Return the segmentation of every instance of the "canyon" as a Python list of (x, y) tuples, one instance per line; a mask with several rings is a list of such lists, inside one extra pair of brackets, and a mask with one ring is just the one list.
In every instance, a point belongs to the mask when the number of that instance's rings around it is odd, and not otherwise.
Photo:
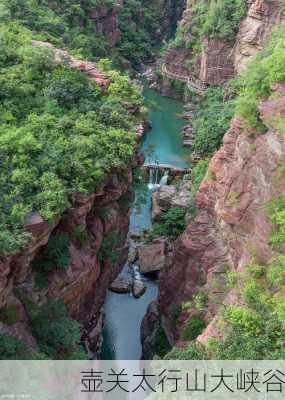
[[(134, 206), (134, 187), (136, 170), (158, 158), (160, 164), (169, 164), (190, 174), (195, 165), (190, 158), (191, 149), (183, 147), (181, 131), (186, 122), (181, 120), (182, 106), (150, 90), (145, 82), (144, 95), (150, 103), (151, 131), (146, 133), (146, 120), (137, 126), (136, 139), (132, 160), (124, 171), (114, 168), (96, 190), (88, 195), (74, 195), (72, 205), (52, 223), (47, 223), (38, 212), (31, 213), (24, 227), (33, 236), (27, 246), (16, 254), (0, 257), (0, 309), (17, 308), (18, 321), (10, 325), (0, 320), (0, 331), (23, 341), (31, 351), (37, 351), (38, 345), (31, 328), (27, 308), (23, 298), (28, 298), (40, 307), (50, 299), (63, 301), (73, 319), (80, 321), (84, 327), (82, 341), (90, 358), (100, 357), (103, 333), (108, 346), (116, 350), (114, 355), (103, 345), (103, 353), (114, 358), (140, 357), (142, 344), (142, 358), (150, 359), (156, 354), (157, 334), (163, 330), (169, 349), (173, 347), (184, 349), (191, 343), (204, 347), (211, 339), (224, 340), (225, 334), (219, 323), (221, 313), (225, 306), (236, 306), (242, 302), (235, 289), (228, 287), (228, 273), (244, 273), (252, 261), (266, 266), (272, 262), (273, 252), (270, 240), (274, 226), (268, 217), (267, 204), (285, 193), (284, 167), (285, 141), (283, 129), (279, 122), (284, 119), (285, 87), (281, 82), (271, 85), (270, 96), (258, 100), (257, 113), (259, 123), (265, 128), (262, 133), (247, 124), (243, 116), (235, 115), (220, 148), (209, 156), (209, 166), (195, 196), (195, 211), (187, 209), (193, 199), (191, 188), (193, 178), (172, 186), (163, 186), (159, 192), (144, 188), (147, 201), (141, 204), (142, 211), (136, 212)], [(227, 81), (243, 72), (255, 55), (262, 51), (273, 31), (285, 22), (284, 2), (280, 0), (252, 0), (246, 3), (246, 9), (231, 40), (215, 37), (204, 37), (198, 53), (187, 47), (194, 16), (192, 2), (159, 0), (152, 5), (156, 10), (163, 10), (161, 17), (163, 22), (153, 35), (156, 47), (169, 39), (178, 21), (178, 31), (182, 32), (182, 44), (169, 46), (160, 57), (154, 49), (152, 56), (146, 55), (146, 64), (160, 58), (152, 70), (158, 70), (155, 87), (164, 94), (190, 101), (201, 97), (207, 88), (225, 85), (227, 91)], [(142, 274), (160, 270), (158, 287), (149, 275), (145, 278), (146, 294), (137, 301), (123, 288), (124, 295), (107, 291), (120, 274), (127, 275), (130, 235), (138, 231), (143, 242), (143, 231), (150, 229), (152, 212), (153, 220), (173, 206), (187, 210), (186, 230), (175, 240), (156, 239), (139, 249), (138, 254)], [(43, 255), (50, 241), (64, 234), (68, 238), (70, 259), (67, 269), (48, 272), (46, 288), (36, 288), (33, 263)], [(81, 72), (97, 85), (103, 94), (109, 89), (111, 79), (106, 72), (97, 67), (96, 62), (87, 61), (47, 41), (33, 40), (33, 46), (48, 48), (52, 53), (55, 62)], [(120, 16), (126, 4), (123, 0), (112, 7), (103, 6), (93, 9), (89, 16), (97, 34), (104, 36), (116, 56), (124, 33), (120, 29)], [(192, 340), (183, 339), (183, 331), (187, 322), (198, 315), (204, 321), (203, 330)], [(126, 344), (125, 327), (116, 326), (129, 312), (133, 320), (126, 322), (135, 337)], [(202, 293), (206, 300), (201, 313), (192, 306), (182, 308)], [(137, 77), (142, 78), (125, 58), (121, 63)], [(177, 95), (172, 86), (174, 80), (183, 84), (183, 90)], [(142, 26), (148, 17), (142, 13), (139, 17)], [(116, 261), (111, 261), (109, 253), (116, 253)], [(151, 146), (153, 155), (147, 154)]]

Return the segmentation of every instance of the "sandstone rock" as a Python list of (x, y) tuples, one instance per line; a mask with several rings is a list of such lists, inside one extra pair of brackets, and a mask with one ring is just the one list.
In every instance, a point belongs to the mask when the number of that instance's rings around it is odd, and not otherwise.
[(160, 318), (157, 301), (153, 301), (148, 307), (147, 311), (143, 319), (141, 326), (141, 332), (142, 354), (142, 360), (152, 360), (155, 352), (155, 338), (156, 332), (160, 325)]
[(113, 281), (109, 289), (113, 292), (121, 294), (128, 293), (129, 293), (131, 288), (131, 284), (129, 280), (121, 277), (119, 277)]
[(110, 83), (110, 81), (106, 74), (101, 71), (97, 68), (95, 63), (80, 60), (76, 59), (70, 55), (67, 51), (60, 49), (55, 48), (51, 43), (33, 40), (32, 43), (35, 46), (40, 46), (49, 48), (53, 52), (54, 58), (55, 63), (59, 64), (68, 63), (70, 67), (81, 71), (85, 73), (90, 79), (95, 81), (102, 89), (107, 89)]
[(159, 191), (154, 191), (152, 194), (152, 221), (154, 221), (158, 219), (162, 213), (163, 212), (159, 204)]
[(284, 4), (284, 0), (273, 0), (269, 2), (265, 0), (253, 0), (246, 17), (241, 23), (234, 51), (234, 62), (236, 70), (238, 73), (244, 70), (250, 59), (258, 53), (261, 50), (273, 29), (277, 26), (285, 21), (285, 16), (284, 12), (282, 13), (281, 8)]
[(128, 256), (128, 264), (130, 264), (130, 265), (135, 263), (138, 257), (138, 252), (137, 247), (133, 246), (134, 247), (130, 247), (130, 248)]
[(140, 269), (141, 273), (148, 273), (157, 272), (163, 269), (165, 265), (166, 260), (165, 253), (165, 241), (158, 242), (146, 245), (139, 247), (139, 259)]
[(164, 211), (165, 211), (170, 208), (172, 199), (176, 194), (177, 190), (175, 186), (167, 185), (169, 186), (162, 186), (159, 191), (158, 194), (158, 199), (159, 207)]
[(146, 290), (147, 289), (143, 281), (136, 279), (134, 279), (133, 284), (133, 289), (132, 287), (134, 297), (137, 298), (138, 298), (142, 297)]
[(186, 209), (189, 207), (192, 197), (190, 189), (192, 184), (190, 181), (184, 181), (177, 191), (175, 195), (171, 200), (171, 207), (177, 207), (181, 208)]
[[(216, 328), (215, 319), (222, 304), (232, 304), (233, 296), (229, 296), (223, 281), (223, 275), (226, 268), (243, 272), (254, 256), (262, 265), (266, 265), (272, 259), (272, 251), (269, 244), (272, 227), (265, 208), (268, 202), (285, 192), (285, 179), (279, 178), (277, 184), (278, 166), (284, 165), (285, 149), (284, 136), (275, 123), (284, 114), (285, 84), (275, 88), (276, 94), (259, 104), (260, 118), (269, 129), (265, 134), (259, 135), (245, 128), (242, 119), (235, 118), (224, 138), (222, 146), (212, 159), (209, 168), (210, 179), (206, 176), (196, 196), (197, 216), (190, 221), (185, 231), (175, 243), (172, 260), (160, 274), (160, 284), (159, 307), (164, 328), (166, 329), (168, 338), (178, 338), (180, 333), (172, 325), (172, 305), (189, 301), (201, 285), (211, 298), (211, 306), (206, 308), (206, 316), (209, 325), (199, 338), (199, 342), (205, 342), (211, 337), (219, 337), (220, 333)], [(221, 284), (215, 289), (217, 282)]]

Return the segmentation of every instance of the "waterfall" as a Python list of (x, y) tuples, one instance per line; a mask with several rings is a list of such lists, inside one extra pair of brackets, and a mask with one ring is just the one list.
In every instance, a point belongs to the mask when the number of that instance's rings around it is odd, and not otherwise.
[(154, 171), (151, 167), (149, 170), (149, 185), (152, 185), (153, 183), (153, 179)]
[(168, 181), (169, 172), (167, 169), (164, 173), (164, 174), (161, 179), (159, 184), (161, 185), (159, 186), (167, 185)]
[(156, 168), (155, 173), (155, 179), (154, 184), (157, 185), (158, 185), (159, 181), (158, 183), (158, 176), (159, 170), (160, 169)]
[(157, 189), (160, 185), (159, 184), (159, 164), (160, 163), (156, 162), (156, 166), (154, 167), (149, 167), (149, 179), (148, 188), (151, 190)]

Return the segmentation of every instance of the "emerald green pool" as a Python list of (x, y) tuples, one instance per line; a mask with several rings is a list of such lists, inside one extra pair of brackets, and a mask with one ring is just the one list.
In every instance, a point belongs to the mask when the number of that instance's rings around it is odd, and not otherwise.
[[(157, 298), (158, 290), (157, 282), (145, 277), (142, 277), (147, 287), (146, 293), (138, 300), (128, 294), (117, 294), (109, 292), (106, 299), (105, 308), (106, 322), (104, 332), (104, 338), (103, 351), (101, 357), (105, 359), (130, 360), (138, 360), (141, 356), (140, 327), (143, 318), (150, 303)], [(149, 116), (152, 126), (152, 130), (147, 133), (143, 139), (141, 148), (146, 157), (146, 162), (152, 162), (156, 158), (159, 162), (185, 168), (188, 166), (189, 150), (185, 149), (182, 144), (182, 139), (181, 130), (184, 124), (183, 120), (179, 118), (183, 111), (183, 107), (182, 103), (162, 96), (158, 93), (149, 89), (145, 89), (145, 97), (149, 104), (150, 110)], [(133, 207), (130, 224), (130, 231), (142, 231), (151, 227), (151, 191), (145, 183), (145, 201), (138, 207)], [(128, 276), (130, 268), (126, 265), (123, 270), (122, 275)]]
[[(145, 135), (142, 142), (142, 150), (146, 155), (146, 161), (150, 162), (156, 159), (162, 164), (169, 164), (184, 168), (188, 167), (189, 163), (189, 149), (183, 147), (183, 141), (181, 131), (186, 122), (179, 118), (183, 112), (183, 107), (181, 102), (165, 97), (153, 90), (149, 89), (144, 90), (145, 98), (150, 107), (149, 118), (152, 124), (152, 130)], [(148, 150), (153, 148), (153, 154), (148, 155), (149, 151)]]

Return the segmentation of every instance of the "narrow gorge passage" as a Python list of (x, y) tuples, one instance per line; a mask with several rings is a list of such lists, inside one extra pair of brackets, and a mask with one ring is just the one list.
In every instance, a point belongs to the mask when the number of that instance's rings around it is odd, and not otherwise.
[[(106, 319), (105, 324), (103, 350), (101, 356), (104, 359), (118, 359), (116, 360), (140, 359), (141, 355), (140, 330), (142, 320), (150, 303), (157, 298), (158, 290), (158, 282), (143, 276), (142, 278), (147, 286), (146, 292), (140, 299), (136, 299), (129, 294), (117, 294), (109, 291), (105, 303), (105, 311)], [(177, 167), (188, 168), (189, 151), (183, 145), (181, 131), (185, 123), (179, 116), (183, 113), (183, 104), (170, 98), (164, 97), (152, 89), (145, 88), (144, 94), (150, 109), (149, 117), (152, 127), (151, 131), (147, 132), (142, 140), (141, 149), (146, 158), (146, 162), (150, 162), (156, 160), (163, 164), (170, 164)], [(144, 193), (143, 200), (138, 199), (138, 193), (136, 193), (137, 202), (141, 202), (141, 204), (134, 204), (132, 212), (130, 226), (130, 232), (140, 232), (151, 227), (151, 192), (146, 181), (143, 189)], [(127, 278), (131, 272), (127, 264), (123, 269), (122, 276)]]

